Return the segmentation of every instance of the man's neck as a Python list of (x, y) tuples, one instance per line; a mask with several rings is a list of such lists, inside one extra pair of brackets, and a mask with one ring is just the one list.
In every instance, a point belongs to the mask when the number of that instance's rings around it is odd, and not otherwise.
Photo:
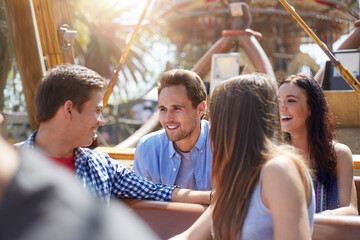
[(58, 158), (66, 158), (72, 156), (74, 147), (70, 145), (71, 141), (67, 136), (62, 129), (52, 127), (51, 124), (45, 124), (40, 124), (40, 126), (34, 141), (35, 145), (48, 155), (48, 156)]
[(185, 138), (175, 142), (173, 142), (174, 146), (179, 150), (184, 153), (189, 152), (193, 149), (197, 142), (200, 136), (200, 131), (201, 133), (200, 126), (200, 120), (199, 122), (194, 130), (190, 135)]

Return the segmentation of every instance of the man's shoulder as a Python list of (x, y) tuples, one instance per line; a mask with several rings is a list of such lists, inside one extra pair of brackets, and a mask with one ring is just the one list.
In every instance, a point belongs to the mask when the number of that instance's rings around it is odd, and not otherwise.
[(31, 134), (28, 139), (25, 140), (21, 142), (14, 144), (15, 147), (19, 149), (29, 149), (33, 148), (34, 144), (33, 138), (34, 140), (33, 134)]
[(105, 153), (87, 148), (82, 148), (80, 147), (74, 150), (74, 158), (76, 163), (76, 168), (81, 170), (79, 171), (82, 172), (88, 172), (89, 170), (87, 169), (92, 169), (96, 171), (97, 172), (101, 172), (107, 175), (111, 173), (112, 174), (117, 171), (122, 172), (123, 170), (121, 169), (126, 169), (126, 167), (122, 165), (119, 161), (112, 158), (106, 153)]
[(113, 166), (113, 164), (118, 161), (112, 159), (108, 154), (98, 151), (87, 148), (84, 148), (80, 147), (76, 149), (75, 148), (74, 155), (75, 161), (78, 162), (80, 166), (87, 165), (90, 163), (94, 166), (99, 166), (108, 167)]
[(26, 141), (25, 139), (24, 141), (17, 143), (14, 144), (14, 147), (19, 148), (21, 148), (25, 145)]
[(207, 134), (208, 134), (210, 129), (210, 125), (208, 121), (206, 120), (201, 120), (201, 129), (204, 131), (200, 131), (204, 134), (204, 133)]
[(206, 145), (209, 144), (210, 125), (208, 121), (206, 120), (201, 120), (200, 125), (200, 134), (199, 138), (198, 143)]

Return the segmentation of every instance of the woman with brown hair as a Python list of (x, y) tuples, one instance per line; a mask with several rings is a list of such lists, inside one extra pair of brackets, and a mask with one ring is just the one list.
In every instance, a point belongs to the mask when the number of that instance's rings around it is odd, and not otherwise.
[(280, 105), (281, 123), (282, 129), (288, 134), (289, 142), (299, 150), (306, 164), (314, 173), (314, 185), (316, 196), (316, 212), (321, 212), (327, 214), (339, 214), (358, 215), (357, 209), (356, 190), (353, 178), (353, 164), (351, 151), (346, 145), (335, 142), (334, 125), (325, 96), (319, 84), (310, 76), (302, 74), (288, 76), (280, 85), (278, 95), (281, 103)]
[(275, 80), (265, 75), (255, 74), (239, 76), (224, 82), (215, 88), (211, 98), (210, 107), (210, 120), (211, 124), (210, 135), (212, 143), (213, 159), (212, 182), (215, 192), (210, 206), (191, 228), (177, 237), (181, 239), (207, 239), (211, 237), (218, 239), (310, 239), (313, 224), (314, 206), (314, 198), (312, 190), (310, 177), (300, 157), (291, 151), (287, 146), (283, 145), (277, 96), (277, 88)]

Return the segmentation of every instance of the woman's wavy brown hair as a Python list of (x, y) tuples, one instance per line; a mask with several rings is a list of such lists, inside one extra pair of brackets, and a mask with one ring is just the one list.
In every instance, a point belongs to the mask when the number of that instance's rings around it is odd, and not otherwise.
[(210, 133), (213, 155), (212, 178), (213, 189), (217, 190), (212, 201), (215, 205), (212, 218), (215, 231), (215, 239), (234, 239), (240, 234), (249, 205), (252, 193), (259, 179), (260, 172), (269, 155), (270, 147), (283, 142), (283, 135), (281, 131), (279, 111), (277, 96), (277, 85), (275, 79), (263, 74), (250, 74), (235, 77), (222, 83), (216, 87), (211, 97), (210, 106), (210, 118), (211, 126)]
[(329, 110), (328, 103), (319, 83), (312, 77), (301, 73), (295, 75), (291, 75), (284, 79), (280, 84), (280, 86), (285, 83), (295, 84), (303, 90), (307, 97), (307, 102), (311, 112), (309, 119), (307, 121), (307, 128), (310, 157), (312, 164), (316, 170), (316, 175), (319, 181), (329, 188), (331, 179), (335, 175), (336, 161), (336, 156), (332, 141), (335, 139), (334, 122), (332, 115)]

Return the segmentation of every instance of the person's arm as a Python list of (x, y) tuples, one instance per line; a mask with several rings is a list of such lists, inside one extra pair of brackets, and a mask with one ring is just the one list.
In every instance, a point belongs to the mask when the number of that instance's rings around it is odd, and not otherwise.
[(117, 161), (112, 159), (107, 155), (102, 155), (109, 161), (108, 165), (110, 169), (108, 171), (114, 174), (110, 176), (111, 180), (111, 195), (117, 197), (124, 198), (148, 200), (165, 201), (182, 202), (187, 203), (210, 204), (210, 195), (211, 191), (197, 191), (186, 189), (182, 189), (175, 187), (177, 186), (162, 184), (153, 182), (147, 179), (137, 175), (132, 171), (124, 167)]
[[(296, 240), (311, 239), (311, 231), (308, 213), (308, 205), (311, 200), (311, 193), (310, 180), (305, 176), (301, 176), (294, 162), (288, 158), (282, 157), (278, 157), (266, 163), (263, 169), (261, 194), (264, 205), (270, 210), (273, 221), (274, 233), (274, 239), (292, 239)], [(306, 179), (304, 183), (302, 179)]]
[(341, 215), (358, 215), (357, 196), (356, 189), (353, 177), (353, 162), (351, 150), (345, 144), (336, 143), (334, 147), (335, 147), (335, 151), (337, 159), (336, 173), (337, 181), (339, 208), (322, 212), (320, 214)]
[(171, 196), (173, 202), (195, 203), (204, 204), (210, 204), (210, 195), (211, 191), (196, 191), (187, 189), (175, 188), (172, 193)]
[(171, 238), (170, 240), (194, 240), (211, 239), (211, 223), (213, 208), (211, 204), (205, 211), (196, 221), (191, 227), (182, 233)]

